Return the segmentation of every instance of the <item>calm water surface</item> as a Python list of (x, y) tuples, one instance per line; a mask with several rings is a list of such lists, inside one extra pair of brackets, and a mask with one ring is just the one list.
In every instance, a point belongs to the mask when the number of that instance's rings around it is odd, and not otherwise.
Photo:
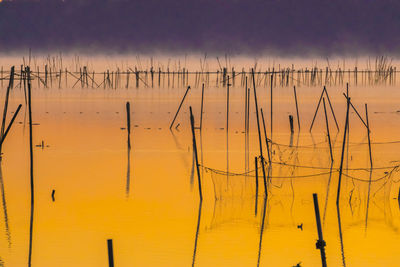
[[(202, 131), (196, 130), (204, 198), (200, 206), (189, 119), (189, 104), (194, 109), (195, 125), (199, 125), (201, 88), (192, 88), (175, 123), (181, 126), (170, 131), (169, 126), (186, 88), (74, 89), (33, 89), (33, 132), (34, 144), (40, 145), (43, 139), (44, 147), (34, 147), (35, 204), (32, 266), (108, 266), (106, 239), (113, 238), (115, 266), (291, 266), (320, 266), (320, 254), (315, 246), (317, 235), (312, 193), (318, 193), (328, 266), (398, 266), (400, 214), (397, 198), (399, 190), (399, 175), (394, 167), (399, 163), (400, 137), (400, 91), (394, 87), (350, 87), (350, 93), (354, 105), (365, 119), (364, 103), (368, 103), (374, 170), (370, 173), (367, 132), (355, 113), (351, 111), (349, 145), (345, 153), (340, 210), (335, 205), (346, 105), (343, 86), (328, 88), (340, 130), (336, 130), (333, 118), (329, 113), (330, 131), (334, 148), (332, 172), (324, 118), (320, 110), (311, 135), (308, 130), (322, 87), (297, 87), (301, 125), (300, 134), (298, 130), (292, 88), (274, 87), (273, 152), (268, 198), (265, 202), (261, 169), (257, 199), (255, 189), (254, 158), (259, 152), (253, 93), (251, 89), (250, 132), (247, 138), (244, 132), (244, 88), (237, 86), (230, 90), (229, 128), (226, 132), (226, 88), (206, 88)], [(4, 145), (1, 166), (2, 205), (0, 215), (0, 257), (2, 266), (26, 266), (28, 255), (30, 200), (29, 167), (29, 133), (27, 112), (24, 105)], [(270, 89), (258, 88), (259, 106), (263, 108), (270, 139)], [(132, 151), (128, 150), (126, 126), (125, 101), (131, 101)], [(19, 103), (24, 104), (23, 90), (16, 88), (11, 93), (10, 111), (14, 111)], [(295, 117), (295, 134), (290, 136), (288, 114)], [(55, 202), (50, 196), (55, 189)]]

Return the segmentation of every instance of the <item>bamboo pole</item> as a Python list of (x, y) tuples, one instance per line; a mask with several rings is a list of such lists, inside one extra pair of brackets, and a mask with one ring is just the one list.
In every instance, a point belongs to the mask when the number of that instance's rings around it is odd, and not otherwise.
[(333, 162), (334, 161), (333, 156), (331, 141), (330, 133), (329, 128), (328, 118), (327, 115), (325, 102), (325, 98), (323, 98), (323, 104), (325, 117), (327, 133), (328, 140), (330, 152), (331, 162)]
[(169, 128), (171, 129), (177, 117), (179, 112), (186, 97), (188, 92), (189, 92), (190, 88), (190, 86), (188, 86), (186, 91), (181, 101), (177, 111)]
[(343, 167), (344, 154), (345, 150), (346, 140), (346, 133), (348, 132), (349, 114), (350, 98), (351, 97), (347, 98), (347, 102), (346, 119), (345, 125), (342, 145), (341, 160), (339, 171), (338, 187), (337, 191), (337, 195), (336, 204), (339, 205), (340, 197), (341, 182)]
[(367, 104), (365, 104), (366, 120), (367, 127), (368, 141), (369, 151), (370, 161), (370, 165), (372, 171), (373, 166), (372, 155), (371, 146), (370, 135), (369, 120), (368, 115), (368, 111)]
[(195, 156), (195, 160), (197, 173), (198, 179), (198, 185), (200, 201), (201, 203), (203, 199), (202, 190), (201, 180), (199, 168), (198, 156), (196, 140), (195, 134), (194, 117), (192, 112), (192, 108), (191, 106), (189, 107), (190, 113), (190, 118), (192, 135), (193, 143), (193, 149)]
[(254, 93), (255, 107), (256, 111), (257, 125), (258, 133), (259, 145), (261, 164), (263, 173), (264, 189), (265, 194), (265, 198), (267, 198), (268, 194), (267, 187), (266, 177), (264, 165), (264, 159), (262, 149), (262, 142), (261, 137), (260, 126), (258, 110), (257, 98), (255, 81), (254, 74), (254, 69), (252, 69), (252, 76)]
[(325, 267), (327, 266), (326, 259), (325, 249), (326, 243), (323, 238), (322, 228), (321, 224), (319, 208), (318, 201), (318, 197), (316, 193), (314, 193), (313, 196), (314, 207), (316, 220), (317, 229), (318, 235), (318, 239), (316, 244), (316, 248), (320, 250), (322, 266)]
[(299, 114), (298, 103), (297, 99), (296, 86), (294, 86), (294, 94), (295, 102), (296, 110), (297, 118), (299, 133), (300, 131), (300, 119)]
[[(30, 78), (28, 75), (28, 103), (29, 125), (29, 135), (30, 157), (30, 187), (31, 203), (30, 224), (29, 250), (28, 257), (28, 267), (31, 267), (32, 254), (33, 232), (33, 228), (34, 206), (34, 180), (33, 163), (34, 165), (33, 156), (33, 145), (32, 112), (31, 90), (31, 88)], [(29, 69), (28, 67), (28, 71), (29, 73)]]

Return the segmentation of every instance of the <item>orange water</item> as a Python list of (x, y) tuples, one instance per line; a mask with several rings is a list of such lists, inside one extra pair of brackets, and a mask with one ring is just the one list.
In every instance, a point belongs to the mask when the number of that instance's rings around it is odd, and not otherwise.
[[(191, 90), (176, 122), (178, 129), (169, 130), (169, 126), (186, 88), (74, 89), (38, 89), (34, 87), (32, 94), (33, 118), (33, 144), (44, 142), (45, 148), (34, 147), (35, 212), (34, 216), (32, 266), (108, 266), (106, 239), (113, 238), (115, 266), (210, 266), (256, 266), (259, 260), (260, 266), (293, 266), (300, 262), (302, 266), (320, 266), (320, 253), (315, 247), (317, 236), (312, 193), (318, 193), (328, 266), (398, 266), (400, 213), (397, 198), (399, 187), (397, 172), (371, 184), (367, 218), (369, 171), (344, 170), (345, 174), (364, 180), (360, 181), (343, 176), (339, 221), (335, 203), (346, 107), (343, 87), (328, 88), (340, 129), (338, 133), (331, 115), (329, 119), (335, 159), (329, 184), (329, 169), (313, 169), (278, 165), (280, 163), (329, 168), (330, 160), (323, 112), (318, 115), (311, 135), (308, 129), (322, 88), (297, 87), (302, 130), (298, 132), (292, 88), (274, 88), (273, 141), (281, 145), (273, 145), (273, 162), (268, 197), (265, 203), (261, 170), (256, 215), (255, 210), (256, 198), (254, 172), (247, 176), (235, 176), (231, 174), (245, 172), (247, 157), (249, 171), (254, 170), (254, 157), (259, 154), (258, 138), (252, 89), (249, 142), (249, 150), (245, 151), (244, 116), (244, 89), (238, 86), (230, 89), (229, 131), (226, 131), (226, 88), (206, 88), (202, 131), (196, 130), (200, 165), (231, 173), (227, 175), (200, 168), (204, 198), (200, 213), (196, 171), (193, 166), (193, 156), (188, 107), (193, 106), (195, 123), (199, 124), (201, 88)], [(24, 105), (3, 146), (2, 172), (4, 187), (3, 205), (0, 214), (0, 258), (4, 266), (23, 266), (27, 264), (28, 254), (30, 201), (28, 116)], [(400, 143), (375, 144), (381, 142), (397, 141), (400, 123), (399, 106), (400, 92), (394, 87), (360, 87), (349, 88), (353, 103), (365, 118), (364, 103), (368, 103), (374, 167), (398, 165)], [(367, 132), (355, 113), (351, 111), (349, 146), (344, 158), (344, 168), (369, 168)], [(259, 105), (264, 110), (268, 136), (270, 132), (269, 88), (258, 88)], [(126, 122), (125, 101), (131, 101), (132, 147), (129, 163), (127, 141)], [(13, 111), (19, 103), (24, 104), (23, 90), (13, 89), (9, 111)], [(294, 114), (295, 130), (291, 147), (288, 114)], [(382, 177), (387, 169), (375, 169), (372, 175), (373, 180)], [(55, 189), (55, 203), (50, 197)], [(296, 227), (303, 223), (303, 231)]]

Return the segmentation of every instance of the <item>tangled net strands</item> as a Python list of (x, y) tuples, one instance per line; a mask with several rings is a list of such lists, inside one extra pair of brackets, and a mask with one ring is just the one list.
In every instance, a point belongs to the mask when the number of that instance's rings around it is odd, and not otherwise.
[[(272, 166), (278, 167), (280, 173), (274, 174), (269, 173), (268, 178), (268, 184), (277, 188), (281, 188), (283, 184), (276, 185), (271, 181), (280, 179), (287, 180), (298, 179), (321, 178), (332, 177), (333, 174), (339, 173), (339, 166), (324, 166), (299, 164), (295, 152), (300, 149), (316, 148), (316, 144), (297, 146), (292, 146), (271, 142), (269, 142), (276, 147), (275, 154), (276, 159), (269, 162), (264, 158), (264, 167), (267, 169), (276, 169)], [(211, 174), (215, 195), (218, 200), (222, 195), (240, 196), (242, 197), (248, 194), (254, 194), (255, 189), (253, 182), (249, 182), (249, 178), (256, 178), (256, 169), (252, 169), (241, 172), (235, 172), (214, 168), (200, 164), (199, 166), (204, 171)], [(354, 184), (355, 182), (368, 183), (376, 183), (383, 182), (375, 194), (389, 182), (397, 184), (400, 180), (399, 178), (395, 179), (396, 174), (400, 171), (400, 164), (396, 161), (391, 161), (393, 165), (370, 167), (351, 167), (343, 168), (342, 176), (349, 179)], [(400, 141), (390, 141), (386, 142), (374, 142), (373, 145), (395, 144), (400, 143)], [(351, 143), (350, 146), (368, 145), (368, 143)], [(262, 179), (260, 175), (260, 169), (262, 169), (262, 164), (258, 164), (258, 177)], [(319, 148), (328, 149), (320, 145), (326, 142), (318, 142)], [(303, 170), (304, 174), (294, 174), (298, 170)], [(365, 173), (369, 173), (367, 177), (363, 177)], [(296, 163), (288, 163), (289, 160)], [(283, 156), (287, 157), (285, 160)], [(261, 187), (259, 190), (263, 190)]]

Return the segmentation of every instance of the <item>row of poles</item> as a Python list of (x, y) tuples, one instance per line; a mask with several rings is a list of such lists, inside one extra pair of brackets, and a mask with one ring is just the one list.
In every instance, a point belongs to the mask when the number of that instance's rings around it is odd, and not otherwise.
[[(273, 101), (273, 74), (270, 78), (271, 86), (271, 139), (268, 140), (263, 110), (258, 108), (255, 73), (252, 68), (251, 76), (256, 114), (258, 136), (259, 150), (259, 156), (255, 157), (256, 179), (256, 191), (258, 195), (258, 162), (260, 162), (263, 175), (264, 189), (264, 195), (266, 200), (268, 196), (268, 186), (269, 178), (266, 173), (265, 164), (271, 165), (271, 149), (269, 143), (272, 145), (272, 125), (273, 111), (272, 107)], [(30, 230), (29, 251), (28, 266), (31, 266), (34, 202), (33, 152), (32, 129), (31, 75), (30, 67), (25, 67), (22, 78), (25, 94), (25, 100), (28, 107), (29, 118), (30, 159), (31, 210), (30, 223)], [(365, 104), (365, 122), (351, 101), (347, 84), (346, 94), (344, 94), (347, 103), (346, 116), (342, 146), (336, 203), (339, 207), (341, 182), (343, 167), (344, 154), (346, 143), (346, 136), (349, 131), (349, 111), (351, 107), (367, 129), (369, 150), (371, 168), (372, 170), (372, 158), (367, 104)], [(189, 107), (193, 149), (195, 157), (196, 169), (198, 180), (198, 187), (200, 202), (201, 204), (203, 200), (202, 185), (200, 173), (195, 129), (202, 129), (203, 108), (204, 98), (204, 83), (202, 88), (200, 126), (196, 128), (192, 107)], [(13, 66), (10, 71), (9, 82), (7, 88), (0, 134), (0, 153), (2, 145), (23, 104), (19, 105), (6, 129), (5, 126), (10, 92), (14, 85), (15, 70)], [(333, 108), (326, 87), (324, 87), (320, 96), (310, 129), (311, 131), (322, 100), (331, 160), (334, 161), (331, 144), (328, 117), (325, 99), (327, 99), (338, 131), (339, 128)], [(316, 194), (313, 195), (318, 234), (319, 238), (317, 242), (317, 248), (321, 250), (321, 255), (322, 265), (326, 267), (326, 258), (324, 248), (326, 243), (323, 239), (319, 216), (318, 201)], [(245, 132), (249, 133), (249, 126), (250, 88), (247, 88), (247, 76), (245, 79), (246, 86), (245, 95)], [(128, 142), (128, 151), (131, 147), (130, 140), (130, 103), (126, 102), (127, 120)], [(190, 89), (188, 85), (177, 111), (169, 128), (172, 129), (184, 101)], [(268, 160), (264, 160), (262, 138), (259, 114), (260, 112), (261, 116)], [(229, 110), (229, 97), (230, 77), (227, 75), (227, 120), (226, 129), (228, 132)], [(112, 250), (112, 240), (107, 240), (108, 246), (110, 266), (114, 266)], [(300, 121), (297, 98), (296, 88), (294, 86), (294, 92), (298, 125), (300, 131)], [(289, 119), (292, 133), (293, 131), (293, 118), (290, 114)]]
[[(255, 73), (252, 69), (251, 80), (253, 86), (254, 104), (255, 109), (258, 135), (259, 155), (255, 157), (255, 161), (256, 179), (255, 178), (256, 193), (258, 196), (258, 164), (261, 164), (264, 189), (264, 198), (267, 199), (268, 195), (268, 186), (270, 178), (266, 168), (270, 169), (272, 154), (272, 143), (273, 103), (273, 82), (274, 76), (271, 74), (270, 81), (271, 95), (270, 99), (271, 115), (271, 134), (269, 139), (267, 135), (266, 126), (263, 109), (259, 109), (257, 95)], [(336, 203), (338, 208), (340, 201), (340, 193), (345, 149), (348, 144), (349, 122), (349, 112), (351, 108), (366, 128), (368, 136), (368, 145), (371, 170), (373, 166), (372, 161), (372, 157), (367, 104), (365, 104), (365, 118), (364, 120), (358, 111), (351, 101), (349, 94), (349, 84), (346, 84), (346, 93), (343, 94), (346, 100), (347, 106), (340, 162)], [(326, 87), (324, 86), (319, 99), (309, 130), (312, 131), (316, 117), (322, 105), (324, 115), (331, 162), (333, 163), (334, 159), (330, 131), (326, 101), (328, 102), (330, 111), (334, 120), (338, 132), (339, 127), (333, 107)], [(202, 127), (203, 104), (204, 98), (204, 86), (203, 84), (201, 101), (200, 122), (200, 126), (196, 127), (192, 106), (189, 107), (192, 138), (192, 145), (194, 153), (198, 180), (198, 188), (200, 203), (203, 201), (202, 182), (200, 175), (197, 146), (195, 130), (198, 129), (201, 131)], [(323, 238), (319, 212), (317, 194), (313, 195), (318, 235), (319, 237), (316, 245), (317, 249), (321, 249), (321, 256), (322, 266), (326, 266), (325, 245)], [(248, 82), (246, 77), (245, 82), (246, 86), (245, 89), (245, 133), (249, 133), (249, 120), (250, 95), (251, 89), (246, 87)], [(186, 98), (191, 87), (188, 86), (170, 125), (171, 130)], [(229, 123), (229, 95), (230, 79), (228, 75), (226, 84), (227, 92), (227, 114), (226, 131), (228, 131)], [(298, 127), (299, 131), (301, 126), (299, 112), (299, 107), (297, 97), (296, 87), (294, 86), (294, 94)], [(294, 131), (294, 119), (292, 115), (289, 115), (289, 119), (290, 129), (293, 134)], [(267, 159), (264, 158), (263, 138), (265, 141)]]
[[(357, 66), (353, 69), (343, 70), (339, 68), (335, 70), (329, 68), (321, 69), (316, 68), (295, 70), (294, 68), (288, 68), (279, 70), (269, 69), (262, 71), (245, 71), (244, 67), (241, 71), (237, 71), (233, 68), (229, 71), (226, 67), (216, 71), (190, 71), (184, 68), (180, 70), (174, 71), (158, 69), (140, 70), (136, 67), (123, 71), (118, 68), (115, 70), (107, 70), (103, 72), (96, 72), (90, 69), (86, 66), (80, 67), (78, 71), (71, 71), (66, 68), (56, 70), (45, 65), (43, 70), (38, 65), (35, 70), (30, 70), (30, 75), (32, 80), (36, 80), (38, 88), (100, 88), (107, 89), (138, 88), (142, 86), (152, 88), (156, 87), (161, 88), (165, 88), (186, 87), (190, 83), (192, 87), (197, 88), (204, 84), (207, 87), (226, 87), (227, 81), (227, 76), (231, 77), (231, 85), (235, 87), (239, 81), (240, 86), (245, 87), (246, 78), (254, 79), (257, 86), (267, 88), (272, 83), (273, 87), (310, 86), (340, 86), (345, 84), (360, 85), (396, 85), (397, 67), (387, 66), (385, 68), (373, 70), (358, 70)], [(24, 65), (21, 65), (20, 71), (14, 71), (14, 79), (19, 82), (14, 86), (21, 88), (26, 73)], [(3, 82), (9, 79), (11, 75), (11, 71), (5, 70), (1, 66), (0, 75), (0, 85), (3, 89)]]

